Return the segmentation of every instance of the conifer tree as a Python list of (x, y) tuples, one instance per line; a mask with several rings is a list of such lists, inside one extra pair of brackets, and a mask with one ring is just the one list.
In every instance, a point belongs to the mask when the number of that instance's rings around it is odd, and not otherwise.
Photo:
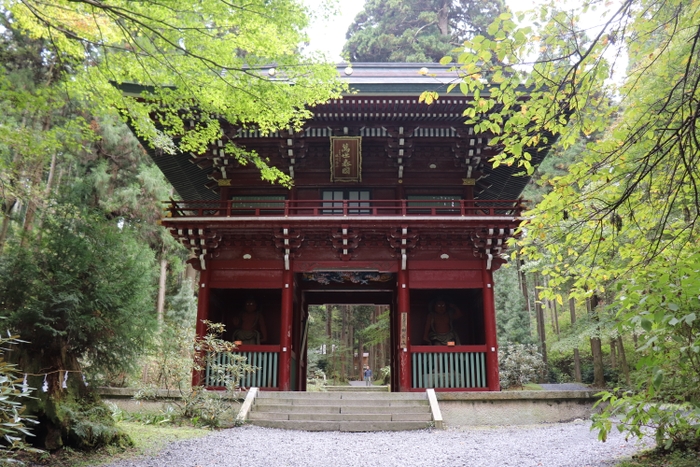
[(371, 62), (437, 62), (466, 39), (479, 34), (486, 35), (488, 26), (500, 14), (507, 10), (502, 0), (489, 1), (483, 0), (368, 0), (363, 11), (358, 14), (347, 33), (347, 40), (343, 52), (350, 61)]

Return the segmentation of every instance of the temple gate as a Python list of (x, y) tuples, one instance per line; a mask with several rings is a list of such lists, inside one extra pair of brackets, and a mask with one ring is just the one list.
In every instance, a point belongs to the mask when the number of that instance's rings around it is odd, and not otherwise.
[[(529, 178), (513, 176), (517, 168), (504, 166), (493, 169), (487, 161), (500, 150), (489, 145), (490, 134), (476, 134), (461, 114), (471, 97), (444, 90), (458, 76), (435, 64), (358, 64), (338, 69), (355, 92), (314, 108), (314, 116), (300, 132), (279, 132), (267, 135), (224, 121), (222, 138), (204, 154), (151, 155), (184, 200), (171, 202), (162, 224), (194, 253), (191, 262), (200, 273), (197, 333), (204, 335), (203, 318), (227, 324), (227, 339), (238, 342), (240, 351), (259, 370), (244, 384), (270, 390), (305, 390), (308, 305), (328, 303), (371, 303), (390, 306), (392, 390), (499, 391), (493, 272), (501, 263), (506, 240), (514, 235), (523, 207), (518, 197)], [(222, 148), (227, 140), (258, 153), (293, 178), (291, 189), (262, 182), (256, 169), (240, 164)], [(443, 96), (431, 106), (418, 102), (418, 96), (425, 90), (438, 90)], [(199, 385), (218, 386), (214, 376), (205, 371), (194, 378)], [(538, 165), (548, 149), (544, 146), (532, 162)], [(428, 66), (429, 75), (418, 72)]]

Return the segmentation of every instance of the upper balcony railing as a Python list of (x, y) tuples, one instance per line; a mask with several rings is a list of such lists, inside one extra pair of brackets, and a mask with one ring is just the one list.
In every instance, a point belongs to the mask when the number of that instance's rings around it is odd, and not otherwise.
[(525, 207), (523, 200), (413, 200), (344, 200), (340, 201), (314, 200), (247, 200), (243, 201), (239, 200), (219, 201), (169, 201), (166, 210), (171, 217), (296, 217), (355, 216), (375, 216), (391, 217), (424, 216), (482, 217), (499, 216), (519, 217)]

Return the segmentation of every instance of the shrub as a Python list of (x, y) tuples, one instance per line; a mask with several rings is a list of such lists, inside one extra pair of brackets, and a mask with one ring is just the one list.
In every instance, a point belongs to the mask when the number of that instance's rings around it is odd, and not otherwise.
[(522, 387), (527, 383), (537, 380), (542, 376), (545, 370), (545, 366), (541, 355), (537, 350), (536, 345), (526, 344), (507, 344), (499, 350), (500, 385), (504, 389), (515, 387)]
[[(173, 401), (179, 412), (179, 418), (189, 420), (198, 425), (204, 425), (212, 428), (221, 426), (224, 417), (230, 414), (232, 407), (231, 402), (240, 398), (240, 382), (248, 374), (257, 369), (246, 363), (246, 358), (235, 353), (236, 345), (220, 338), (225, 329), (223, 324), (206, 321), (207, 333), (203, 338), (195, 338), (191, 353), (183, 355), (181, 349), (186, 345), (172, 345), (176, 340), (174, 335), (170, 339), (163, 339), (162, 349), (164, 354), (154, 360), (153, 374), (156, 378), (138, 392), (135, 398), (144, 400), (156, 398), (156, 389), (164, 386), (168, 389), (176, 387), (182, 399)], [(202, 371), (208, 368), (210, 375), (224, 387), (225, 391), (209, 391), (201, 387), (191, 387), (192, 371)], [(184, 330), (179, 334), (180, 338), (187, 334)]]
[(388, 385), (390, 384), (391, 376), (391, 368), (390, 366), (387, 366), (380, 368), (379, 373), (380, 371), (380, 375), (381, 383), (384, 385)]
[(22, 416), (24, 409), (21, 399), (30, 397), (32, 389), (26, 386), (19, 374), (15, 365), (8, 362), (4, 359), (4, 353), (10, 345), (20, 343), (17, 336), (13, 336), (8, 333), (8, 337), (0, 336), (0, 465), (8, 464), (15, 452), (25, 450), (38, 451), (29, 447), (24, 441), (26, 436), (33, 436), (27, 427), (27, 423), (36, 424), (37, 422), (32, 418)]

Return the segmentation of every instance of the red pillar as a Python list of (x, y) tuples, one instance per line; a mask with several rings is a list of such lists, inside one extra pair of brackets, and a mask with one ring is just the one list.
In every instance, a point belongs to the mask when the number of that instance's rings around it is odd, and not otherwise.
[[(196, 338), (202, 338), (205, 336), (207, 329), (203, 321), (208, 320), (209, 316), (210, 288), (209, 286), (210, 270), (206, 269), (200, 272), (200, 279), (198, 295), (198, 300), (196, 328)], [(202, 371), (193, 370), (192, 379), (192, 386), (199, 386), (202, 382)]]
[(483, 273), (483, 304), (484, 318), (487, 352), (486, 360), (488, 389), (491, 391), (500, 391), (498, 355), (497, 332), (495, 317), (495, 307), (493, 285), (493, 276), (491, 270), (486, 269), (486, 262), (484, 262)]
[(410, 329), (409, 325), (410, 319), (410, 308), (408, 274), (408, 270), (399, 270), (398, 275), (398, 314), (398, 319), (396, 324), (397, 336), (398, 338), (396, 343), (398, 354), (398, 378), (399, 386), (398, 390), (403, 392), (411, 389), (411, 373), (409, 347), (410, 349)]
[(280, 390), (285, 391), (291, 390), (291, 360), (292, 328), (292, 322), (294, 299), (294, 291), (293, 274), (291, 270), (285, 270), (283, 276), (283, 288), (282, 292), (280, 342), (281, 350), (279, 362), (280, 367), (279, 378), (279, 384)]

